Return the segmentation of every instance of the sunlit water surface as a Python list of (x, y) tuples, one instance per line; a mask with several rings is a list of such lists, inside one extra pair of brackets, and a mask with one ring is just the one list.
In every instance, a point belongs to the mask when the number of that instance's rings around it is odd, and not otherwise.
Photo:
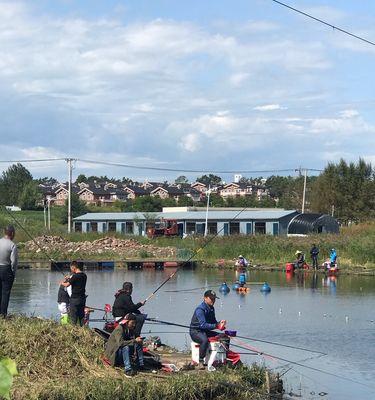
[[(287, 277), (285, 273), (250, 271), (249, 282), (268, 282), (273, 290), (267, 295), (260, 293), (260, 285), (252, 284), (250, 293), (242, 295), (232, 291), (227, 295), (221, 295), (215, 306), (217, 318), (228, 320), (228, 328), (236, 330), (241, 335), (317, 350), (328, 354), (317, 359), (316, 354), (253, 341), (243, 341), (258, 350), (347, 378), (343, 379), (268, 357), (242, 355), (244, 362), (263, 362), (283, 375), (286, 392), (286, 398), (300, 396), (305, 399), (375, 399), (375, 278), (341, 276), (332, 279), (323, 275), (303, 274)], [(189, 324), (194, 308), (201, 300), (204, 289), (178, 292), (166, 292), (206, 286), (217, 290), (222, 280), (232, 284), (235, 279), (235, 271), (229, 271), (200, 269), (195, 271), (180, 271), (144, 306), (143, 311), (151, 317), (182, 324)], [(13, 288), (10, 309), (10, 313), (23, 313), (58, 318), (57, 301), (58, 282), (62, 277), (61, 273), (42, 270), (20, 270)], [(113, 272), (88, 272), (87, 305), (102, 308), (105, 303), (113, 303), (115, 291), (127, 280), (134, 283), (133, 301), (145, 299), (172, 271), (135, 271), (117, 270)], [(162, 325), (145, 325), (144, 333), (157, 332), (164, 342), (182, 349), (190, 347), (190, 338), (185, 329)], [(101, 318), (103, 313), (96, 311), (92, 318)], [(102, 323), (90, 324), (101, 327)]]

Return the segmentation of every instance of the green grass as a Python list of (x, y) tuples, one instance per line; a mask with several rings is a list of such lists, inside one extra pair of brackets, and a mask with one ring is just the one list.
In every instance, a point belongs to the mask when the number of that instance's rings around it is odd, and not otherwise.
[(214, 373), (201, 372), (177, 373), (158, 378), (151, 374), (131, 379), (125, 378), (122, 370), (104, 366), (101, 360), (103, 352), (103, 341), (89, 329), (70, 326), (62, 326), (52, 321), (20, 316), (5, 320), (0, 318), (0, 357), (9, 357), (16, 361), (19, 375), (15, 377), (12, 392), (12, 400), (48, 400), (119, 400), (142, 399), (146, 400), (175, 399), (201, 400), (210, 399), (262, 399), (269, 398), (264, 395), (265, 370), (260, 367), (245, 367), (234, 370), (226, 368)]

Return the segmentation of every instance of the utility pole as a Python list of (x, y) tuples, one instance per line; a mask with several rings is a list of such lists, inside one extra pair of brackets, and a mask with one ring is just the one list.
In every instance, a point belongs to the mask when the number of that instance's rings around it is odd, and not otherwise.
[(48, 208), (48, 229), (50, 232), (51, 228), (51, 219), (50, 204), (51, 200), (48, 196), (47, 202)]
[(302, 214), (304, 213), (305, 209), (306, 188), (307, 184), (307, 173), (308, 169), (306, 168), (302, 168), (301, 166), (297, 169), (294, 170), (297, 172), (298, 172), (300, 177), (302, 176), (302, 171), (304, 171), (304, 185), (303, 190), (302, 207)]
[(72, 178), (72, 163), (73, 159), (71, 158), (67, 158), (66, 161), (68, 165), (68, 233), (72, 232), (71, 231), (71, 198)]
[(211, 191), (210, 184), (209, 187), (206, 193), (207, 195), (207, 202), (206, 211), (205, 226), (205, 230), (204, 235), (206, 238), (208, 231), (208, 218), (209, 202)]
[(307, 175), (307, 169), (304, 169), (304, 187), (303, 192), (302, 209), (302, 214), (304, 213), (305, 209), (305, 203), (306, 191)]
[(43, 204), (44, 220), (44, 225), (45, 229), (47, 229), (47, 225), (46, 210), (46, 204), (47, 200), (45, 199), (43, 200)]

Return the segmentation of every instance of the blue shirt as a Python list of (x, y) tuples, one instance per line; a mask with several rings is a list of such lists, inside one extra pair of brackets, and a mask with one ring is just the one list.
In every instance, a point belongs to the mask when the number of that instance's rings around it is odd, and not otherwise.
[(211, 330), (215, 329), (218, 323), (215, 316), (215, 310), (213, 306), (210, 306), (203, 301), (196, 309), (193, 315), (190, 326), (191, 329), (206, 330)]
[(337, 258), (337, 254), (336, 251), (331, 251), (330, 256), (330, 261), (333, 263), (335, 263)]

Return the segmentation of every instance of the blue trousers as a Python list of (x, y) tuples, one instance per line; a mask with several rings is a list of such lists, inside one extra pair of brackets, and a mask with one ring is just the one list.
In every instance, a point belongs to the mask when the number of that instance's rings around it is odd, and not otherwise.
[(133, 346), (134, 345), (129, 346), (125, 346), (118, 349), (116, 355), (116, 365), (123, 365), (125, 370), (126, 371), (130, 371), (132, 368), (131, 362), (131, 358), (134, 354), (135, 350), (138, 361), (139, 367), (144, 366), (143, 352), (143, 348), (141, 344), (136, 344)]
[(210, 337), (217, 336), (217, 333), (210, 331), (202, 331), (200, 330), (190, 329), (190, 335), (193, 341), (199, 344), (199, 358), (202, 362), (206, 355), (209, 343), (208, 337), (209, 338)]

